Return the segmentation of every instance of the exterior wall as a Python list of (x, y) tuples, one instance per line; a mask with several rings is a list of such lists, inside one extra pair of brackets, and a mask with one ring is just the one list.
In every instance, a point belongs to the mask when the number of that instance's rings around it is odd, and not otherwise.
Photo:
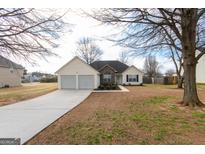
[(13, 72), (11, 72), (11, 69), (3, 67), (0, 67), (0, 87), (2, 87), (6, 85), (9, 85), (10, 87), (19, 86), (21, 85), (21, 78), (23, 75), (23, 69), (13, 69)]
[(199, 83), (205, 83), (205, 55), (203, 56), (202, 56), (198, 62), (196, 69), (196, 82)]
[[(77, 83), (75, 84), (78, 84), (78, 75), (94, 75), (94, 86), (96, 89), (99, 85), (98, 80), (98, 72), (93, 69), (92, 67), (85, 63), (81, 60), (78, 58), (74, 58), (74, 59), (70, 61), (67, 65), (63, 66), (60, 70), (56, 72), (58, 75), (58, 88), (61, 89), (61, 84), (60, 75), (76, 75)], [(78, 87), (78, 85), (75, 86)]]
[(101, 73), (100, 78), (100, 82), (103, 83), (104, 82), (103, 79), (103, 74), (111, 74), (111, 82), (114, 83), (115, 83), (115, 71), (111, 68), (109, 66), (105, 66), (101, 71), (100, 69), (100, 75)]
[(122, 74), (116, 74), (116, 83), (118, 84), (122, 84)]
[[(128, 84), (134, 85), (138, 85), (142, 83), (143, 83), (143, 73), (135, 68), (135, 67), (132, 66), (130, 67), (122, 73), (122, 80), (123, 84), (130, 85)], [(128, 75), (138, 75), (138, 82), (127, 82), (126, 76)]]

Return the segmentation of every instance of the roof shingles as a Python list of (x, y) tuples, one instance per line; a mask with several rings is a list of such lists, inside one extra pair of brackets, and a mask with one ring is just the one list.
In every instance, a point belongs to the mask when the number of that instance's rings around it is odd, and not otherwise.
[(15, 63), (8, 59), (0, 55), (0, 67), (10, 68), (19, 69), (24, 69), (23, 66), (20, 65)]
[(96, 61), (90, 64), (94, 69), (99, 70), (106, 65), (109, 65), (110, 66), (118, 72), (116, 73), (121, 73), (125, 71), (129, 66), (119, 61), (115, 60), (116, 61)]

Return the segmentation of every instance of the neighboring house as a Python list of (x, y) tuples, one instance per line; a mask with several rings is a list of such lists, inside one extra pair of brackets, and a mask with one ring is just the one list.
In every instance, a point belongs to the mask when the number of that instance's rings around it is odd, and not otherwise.
[(97, 88), (100, 84), (107, 83), (112, 83), (130, 85), (138, 85), (142, 84), (142, 80), (143, 72), (138, 69), (134, 66), (129, 66), (119, 61), (96, 61), (90, 64), (90, 65), (86, 63), (78, 57), (76, 56), (57, 71), (56, 70), (56, 74), (58, 74), (58, 88), (61, 89), (92, 89)]
[(43, 78), (38, 76), (31, 74), (33, 73), (29, 73), (25, 75), (24, 74), (22, 82), (26, 83), (27, 82), (38, 82)]
[[(199, 60), (197, 64), (196, 71), (196, 82), (199, 83), (205, 83), (205, 55), (203, 55)], [(199, 53), (197, 52), (196, 52), (197, 54)]]
[(12, 87), (16, 86), (20, 86), (21, 84), (21, 79), (23, 75), (24, 69), (22, 66), (13, 62), (8, 59), (7, 59), (0, 55), (0, 87), (8, 86)]
[(50, 79), (57, 77), (56, 76), (52, 74), (43, 73), (39, 72), (31, 72), (33, 73), (28, 73), (23, 76), (23, 80), (22, 81), (23, 83), (32, 82), (39, 82), (43, 79), (47, 79), (45, 78)]

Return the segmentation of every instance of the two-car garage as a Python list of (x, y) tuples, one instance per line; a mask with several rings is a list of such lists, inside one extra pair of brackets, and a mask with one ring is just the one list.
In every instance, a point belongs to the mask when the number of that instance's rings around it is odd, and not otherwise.
[(60, 76), (61, 82), (61, 89), (93, 89), (95, 88), (94, 81), (95, 83), (94, 76), (95, 75), (62, 75)]
[(97, 71), (89, 65), (87, 64), (79, 58), (77, 57), (76, 57), (62, 67), (56, 72), (58, 75), (58, 88), (61, 89), (93, 89), (98, 87), (99, 85), (99, 72)]

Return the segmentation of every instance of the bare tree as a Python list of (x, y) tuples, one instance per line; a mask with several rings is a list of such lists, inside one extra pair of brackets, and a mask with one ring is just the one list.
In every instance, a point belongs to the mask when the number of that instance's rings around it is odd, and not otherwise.
[(146, 57), (144, 64), (144, 70), (145, 74), (149, 77), (156, 77), (157, 75), (158, 73), (159, 75), (159, 69), (160, 67), (158, 61), (157, 61), (155, 56), (152, 56), (150, 55)]
[[(124, 32), (121, 38), (115, 37), (118, 44), (134, 49), (134, 52), (138, 55), (142, 54), (143, 55), (149, 54), (151, 52), (160, 52), (164, 53), (166, 48), (172, 47), (178, 51), (181, 52), (182, 56), (184, 75), (184, 94), (182, 104), (192, 106), (204, 106), (204, 104), (199, 100), (197, 92), (196, 81), (196, 66), (198, 61), (205, 52), (204, 47), (205, 49), (205, 9), (189, 8), (152, 9), (124, 8), (116, 9), (103, 9), (95, 11), (92, 17), (102, 22), (103, 23), (115, 25), (124, 27)], [(195, 56), (196, 49), (201, 49), (199, 55)]]
[(1, 8), (0, 11), (0, 50), (0, 54), (8, 57), (11, 56), (23, 58), (23, 59), (32, 63), (36, 61), (32, 60), (33, 56), (43, 57), (48, 56), (53, 54), (50, 49), (58, 45), (54, 40), (59, 38), (62, 31), (65, 25), (65, 23), (62, 18), (65, 13), (58, 14), (56, 10), (46, 9), (35, 9), (13, 8), (5, 9), (7, 8)]
[(183, 81), (184, 77), (183, 77), (184, 75), (182, 73), (183, 69), (182, 64), (183, 66), (182, 55), (182, 54), (175, 49), (174, 49), (170, 47), (170, 57), (174, 64), (175, 68), (175, 73), (176, 71), (178, 81), (177, 82), (177, 87), (179, 88), (183, 88)]
[(172, 76), (176, 73), (174, 69), (168, 69), (165, 74), (167, 76)]
[(77, 43), (77, 48), (76, 55), (80, 57), (84, 60), (89, 64), (95, 61), (100, 59), (103, 53), (103, 51), (96, 45), (94, 40), (92, 38), (84, 37), (80, 39)]
[(119, 53), (119, 61), (121, 61), (123, 63), (127, 64), (128, 63), (129, 57), (128, 58), (127, 52), (123, 51)]

